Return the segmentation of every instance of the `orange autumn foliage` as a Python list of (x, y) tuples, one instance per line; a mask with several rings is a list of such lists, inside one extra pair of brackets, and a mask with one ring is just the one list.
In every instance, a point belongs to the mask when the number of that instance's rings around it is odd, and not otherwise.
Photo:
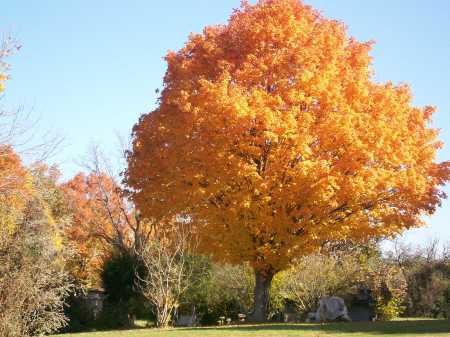
[(74, 243), (77, 251), (78, 263), (76, 274), (79, 279), (84, 280), (92, 286), (99, 286), (99, 272), (105, 258), (109, 256), (114, 247), (122, 249), (128, 246), (130, 240), (128, 223), (130, 215), (118, 187), (113, 180), (106, 175), (93, 173), (89, 174), (79, 173), (66, 183), (62, 185), (68, 204), (69, 211), (72, 215), (72, 224), (67, 231), (67, 235), (70, 241)]
[(17, 224), (17, 219), (21, 217), (27, 203), (33, 194), (32, 178), (29, 173), (23, 165), (19, 155), (15, 153), (12, 147), (8, 145), (0, 145), (0, 224), (1, 230), (5, 229), (9, 232), (14, 231)]
[(275, 272), (286, 268), (294, 257), (311, 252), (327, 241), (346, 239), (363, 240), (372, 237), (388, 237), (409, 228), (423, 225), (421, 216), (433, 214), (445, 196), (441, 187), (449, 180), (450, 164), (436, 162), (436, 152), (442, 145), (437, 138), (438, 130), (430, 127), (434, 107), (412, 107), (412, 95), (409, 86), (374, 82), (371, 77), (371, 42), (360, 42), (348, 36), (343, 23), (325, 18), (317, 11), (296, 0), (259, 0), (255, 6), (244, 2), (241, 9), (235, 11), (226, 25), (206, 27), (202, 34), (192, 34), (183, 49), (166, 55), (168, 66), (158, 109), (140, 118), (133, 130), (133, 148), (129, 155), (125, 180), (132, 192), (132, 198), (144, 217), (158, 219), (184, 213), (190, 216), (200, 239), (200, 251), (214, 254), (217, 259), (233, 263), (248, 261), (256, 270)]
[(28, 188), (25, 187), (30, 180), (30, 178), (26, 169), (22, 164), (20, 156), (13, 150), (12, 146), (8, 145), (0, 145), (0, 195), (4, 196), (8, 195), (17, 194), (19, 198), (24, 199), (23, 195), (21, 195), (21, 190), (25, 190)]

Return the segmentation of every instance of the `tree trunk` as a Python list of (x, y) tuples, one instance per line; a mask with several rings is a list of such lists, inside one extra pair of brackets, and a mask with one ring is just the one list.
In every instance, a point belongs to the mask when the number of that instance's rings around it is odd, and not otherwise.
[(157, 314), (157, 326), (161, 328), (165, 328), (169, 327), (171, 319), (172, 308), (171, 308), (169, 304), (165, 303), (164, 303), (163, 307), (158, 309)]
[(250, 320), (254, 322), (265, 322), (267, 319), (267, 313), (269, 305), (269, 294), (270, 288), (274, 273), (270, 271), (261, 271), (255, 270), (255, 278), (254, 301), (254, 306), (252, 314), (250, 316)]

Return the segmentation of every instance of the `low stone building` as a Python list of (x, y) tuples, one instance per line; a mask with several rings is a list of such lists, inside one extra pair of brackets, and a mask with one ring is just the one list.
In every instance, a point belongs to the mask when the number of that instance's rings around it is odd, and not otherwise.
[(105, 292), (102, 290), (94, 289), (90, 289), (87, 293), (81, 296), (80, 299), (83, 303), (83, 306), (86, 308), (89, 318), (94, 321), (98, 318), (103, 309), (106, 296)]

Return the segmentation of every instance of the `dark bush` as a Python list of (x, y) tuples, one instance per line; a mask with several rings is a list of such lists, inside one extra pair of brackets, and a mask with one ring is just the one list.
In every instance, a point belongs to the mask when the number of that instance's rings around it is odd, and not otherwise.
[(106, 261), (102, 269), (101, 278), (104, 289), (108, 297), (108, 301), (112, 303), (128, 302), (131, 298), (139, 296), (139, 294), (135, 288), (136, 275), (136, 271), (139, 270), (139, 263), (135, 256), (125, 252), (116, 252)]
[[(104, 264), (101, 275), (102, 282), (107, 298), (105, 305), (104, 315), (112, 314), (116, 316), (115, 322), (124, 326), (128, 325), (128, 317), (132, 316), (137, 318), (152, 319), (153, 317), (150, 309), (136, 287), (137, 273), (141, 275), (144, 273), (142, 265), (136, 256), (132, 253), (119, 251), (113, 254)], [(120, 316), (120, 320), (116, 318)]]

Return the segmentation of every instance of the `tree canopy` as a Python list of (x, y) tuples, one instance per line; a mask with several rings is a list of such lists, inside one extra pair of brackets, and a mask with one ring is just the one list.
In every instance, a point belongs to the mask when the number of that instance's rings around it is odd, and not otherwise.
[(360, 42), (348, 36), (343, 23), (325, 18), (317, 11), (297, 0), (261, 0), (255, 6), (244, 2), (241, 8), (233, 13), (226, 25), (206, 27), (202, 34), (192, 34), (183, 48), (166, 56), (168, 66), (159, 105), (156, 110), (142, 116), (133, 131), (133, 148), (129, 154), (126, 181), (133, 193), (133, 199), (144, 217), (159, 218), (182, 213), (190, 214), (201, 239), (201, 249), (224, 261), (233, 262), (249, 261), (256, 269), (277, 271), (286, 267), (293, 257), (310, 252), (326, 241), (344, 239), (362, 240), (375, 236), (389, 236), (408, 228), (422, 225), (422, 214), (432, 214), (445, 196), (441, 187), (449, 178), (449, 162), (437, 163), (434, 156), (442, 144), (437, 138), (439, 130), (429, 127), (435, 107), (413, 107), (411, 89), (406, 84), (376, 83), (372, 78), (370, 50), (373, 42)]

